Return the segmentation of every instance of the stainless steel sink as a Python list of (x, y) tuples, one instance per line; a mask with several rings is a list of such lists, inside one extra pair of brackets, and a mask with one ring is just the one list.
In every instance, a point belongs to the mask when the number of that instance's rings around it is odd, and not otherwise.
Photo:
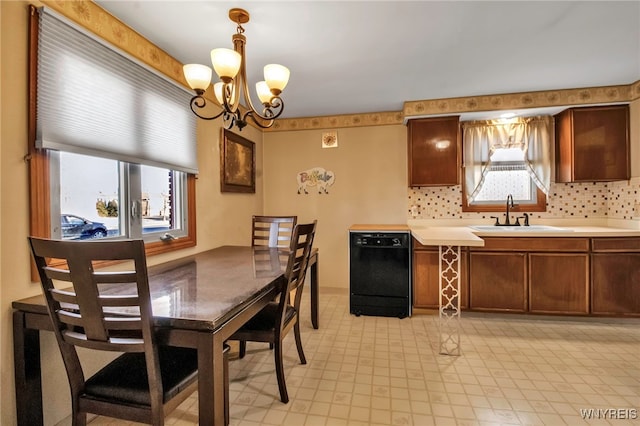
[(519, 226), (506, 226), (484, 225), (470, 226), (474, 230), (486, 232), (554, 232), (572, 232), (572, 229), (552, 226), (541, 225)]

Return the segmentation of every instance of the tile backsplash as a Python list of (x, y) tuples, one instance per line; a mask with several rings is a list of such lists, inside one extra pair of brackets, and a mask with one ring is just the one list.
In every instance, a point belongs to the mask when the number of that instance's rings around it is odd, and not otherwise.
[[(547, 212), (535, 212), (531, 214), (532, 218), (597, 218), (630, 219), (640, 217), (640, 176), (627, 181), (611, 182), (577, 183), (552, 183), (547, 199)], [(462, 212), (461, 206), (462, 202), (461, 185), (449, 187), (424, 187), (408, 189), (408, 214), (411, 219), (451, 219), (458, 218), (462, 219), (487, 218), (495, 213)]]

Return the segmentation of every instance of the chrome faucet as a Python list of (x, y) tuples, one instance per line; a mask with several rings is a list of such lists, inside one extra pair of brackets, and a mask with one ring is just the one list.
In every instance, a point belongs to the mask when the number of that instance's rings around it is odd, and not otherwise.
[[(507, 195), (506, 208), (506, 216), (505, 223), (501, 224), (498, 217), (496, 216), (491, 216), (491, 218), (495, 219), (495, 226), (509, 226), (511, 225), (510, 218), (510, 208), (511, 208), (515, 207), (513, 199), (512, 194)], [(516, 225), (520, 225), (518, 219)]]
[(506, 202), (506, 213), (505, 226), (509, 226), (510, 224), (510, 207), (513, 208), (514, 204), (512, 194), (508, 194)]

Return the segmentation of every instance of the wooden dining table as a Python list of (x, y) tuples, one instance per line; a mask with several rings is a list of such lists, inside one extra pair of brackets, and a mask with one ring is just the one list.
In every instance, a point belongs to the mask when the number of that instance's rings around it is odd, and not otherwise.
[[(273, 256), (282, 256), (282, 250), (239, 246), (223, 246), (205, 252), (149, 267), (149, 283), (153, 306), (154, 320), (160, 344), (194, 348), (198, 351), (198, 407), (200, 425), (224, 425), (225, 391), (223, 347), (225, 340), (276, 296), (279, 284), (284, 281), (285, 262), (271, 262), (271, 268), (260, 260), (270, 249)], [(39, 331), (44, 330), (52, 331), (43, 295), (13, 301), (13, 326), (17, 425), (43, 425), (40, 343)], [(309, 261), (312, 326), (318, 329), (318, 252), (315, 248)]]

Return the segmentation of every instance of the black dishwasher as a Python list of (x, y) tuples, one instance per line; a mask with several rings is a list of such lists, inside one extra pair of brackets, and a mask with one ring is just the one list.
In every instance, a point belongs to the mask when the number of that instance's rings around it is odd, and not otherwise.
[(350, 240), (349, 253), (350, 259), (350, 313), (356, 315), (371, 315), (403, 318), (411, 315), (411, 240), (409, 232), (358, 232), (350, 231)]

